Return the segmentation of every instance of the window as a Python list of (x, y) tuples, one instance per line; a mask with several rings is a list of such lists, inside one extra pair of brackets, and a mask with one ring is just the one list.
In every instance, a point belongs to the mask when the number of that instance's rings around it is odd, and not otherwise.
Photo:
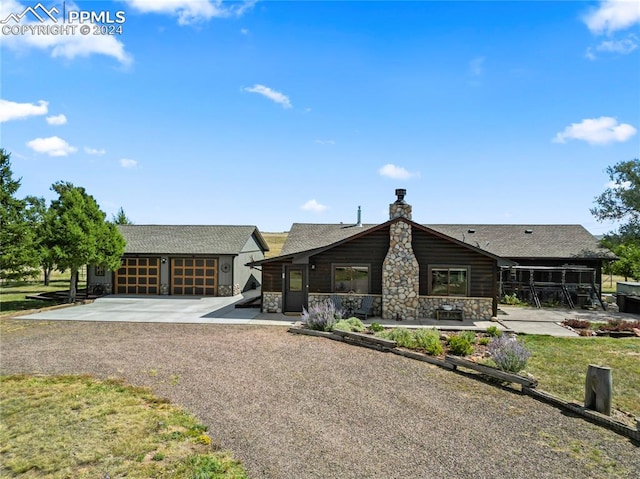
[(429, 294), (439, 296), (448, 296), (452, 295), (459, 296), (469, 296), (468, 289), (469, 267), (455, 267), (439, 266), (429, 268), (429, 276), (430, 280), (429, 289)]
[(104, 267), (96, 266), (95, 269), (95, 275), (98, 276), (105, 276), (105, 269)]
[(340, 265), (334, 266), (333, 283), (333, 292), (340, 293), (352, 292), (362, 294), (369, 294), (369, 266), (359, 265)]

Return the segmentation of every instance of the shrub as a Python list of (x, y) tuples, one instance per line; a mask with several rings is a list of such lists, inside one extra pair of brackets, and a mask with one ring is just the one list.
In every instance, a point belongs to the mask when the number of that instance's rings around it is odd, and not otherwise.
[(520, 342), (504, 335), (503, 336), (492, 339), (489, 345), (489, 350), (492, 359), (500, 369), (511, 372), (516, 373), (524, 369), (526, 365), (527, 361), (531, 354), (529, 350)]
[(476, 336), (475, 332), (471, 331), (463, 331), (458, 334), (458, 335), (464, 338), (469, 342), (474, 345), (476, 341)]
[(378, 333), (378, 336), (391, 340), (396, 341), (397, 345), (402, 347), (409, 348), (416, 348), (416, 341), (414, 336), (411, 331), (405, 328), (395, 328), (393, 329)]
[[(471, 354), (474, 350), (473, 342), (469, 339), (469, 335), (462, 333), (461, 334), (455, 335), (450, 336), (448, 340), (449, 352), (454, 355), (461, 356), (465, 356)], [(475, 334), (474, 337), (475, 340)]]
[(570, 327), (574, 329), (589, 329), (591, 325), (592, 324), (588, 321), (584, 320), (572, 319), (566, 319), (563, 321), (563, 325)]
[(520, 306), (528, 304), (519, 299), (516, 293), (510, 294), (512, 295), (506, 294), (504, 295), (501, 302), (504, 304)]
[(434, 329), (419, 329), (414, 332), (415, 341), (417, 346), (424, 349), (428, 355), (438, 356), (443, 354), (444, 349), (440, 340), (440, 335), (438, 330)]
[(489, 326), (486, 330), (486, 332), (489, 336), (494, 337), (498, 337), (502, 335), (502, 331), (496, 326)]
[(333, 325), (332, 330), (339, 330), (346, 331), (361, 332), (365, 330), (366, 328), (362, 321), (355, 317), (347, 319), (342, 319), (338, 321)]
[(350, 317), (352, 318), (346, 319), (347, 323), (351, 325), (351, 330), (355, 332), (360, 332), (365, 331), (366, 327), (359, 318), (354, 317)]
[(379, 332), (384, 331), (384, 327), (378, 323), (377, 322), (373, 322), (369, 327), (369, 329), (375, 333)]
[(478, 340), (478, 344), (481, 345), (486, 346), (490, 343), (491, 339), (490, 337), (483, 337)]
[(628, 321), (617, 319), (609, 320), (607, 323), (600, 326), (599, 329), (605, 331), (632, 331), (635, 327), (636, 329), (640, 328), (640, 321)]
[(336, 309), (332, 301), (328, 300), (312, 305), (307, 311), (304, 307), (301, 318), (309, 329), (324, 331), (331, 331), (337, 320), (341, 318), (341, 311)]
[(351, 325), (345, 320), (339, 320), (332, 326), (332, 330), (351, 331)]

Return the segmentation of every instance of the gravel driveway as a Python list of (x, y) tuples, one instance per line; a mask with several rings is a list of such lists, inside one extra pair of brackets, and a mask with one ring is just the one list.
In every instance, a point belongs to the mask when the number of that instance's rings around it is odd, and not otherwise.
[(150, 386), (156, 393), (186, 407), (210, 427), (210, 435), (243, 462), (252, 478), (516, 478), (567, 478), (640, 477), (640, 449), (625, 438), (530, 398), (428, 364), (323, 339), (289, 334), (281, 327), (208, 325), (51, 322), (3, 319), (0, 360), (0, 373), (84, 373), (102, 377), (120, 377), (133, 384)]

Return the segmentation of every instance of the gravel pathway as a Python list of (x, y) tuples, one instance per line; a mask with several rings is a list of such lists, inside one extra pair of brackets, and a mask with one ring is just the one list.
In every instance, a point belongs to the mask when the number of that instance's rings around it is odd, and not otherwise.
[(186, 407), (210, 427), (210, 435), (245, 464), (251, 478), (420, 478), (443, 477), (470, 478), (573, 478), (640, 477), (640, 449), (623, 437), (530, 398), (420, 362), (328, 340), (289, 334), (281, 327), (203, 325), (54, 322), (2, 319), (0, 373), (91, 374), (100, 377), (120, 377), (132, 384), (149, 386), (158, 394)]

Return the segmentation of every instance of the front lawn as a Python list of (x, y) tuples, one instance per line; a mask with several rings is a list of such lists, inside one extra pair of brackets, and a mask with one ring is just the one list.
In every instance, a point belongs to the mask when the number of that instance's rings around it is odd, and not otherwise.
[[(42, 281), (29, 281), (8, 283), (0, 286), (0, 316), (10, 315), (17, 312), (57, 305), (62, 301), (37, 300), (35, 299), (26, 299), (26, 295), (33, 295), (38, 293), (60, 291), (69, 289), (69, 274), (52, 273), (52, 278), (48, 286), (44, 286)], [(85, 287), (85, 283), (80, 282), (78, 287), (81, 288)]]
[(8, 376), (0, 378), (0, 477), (8, 477), (91, 478), (125, 477), (140, 478), (246, 478), (243, 467), (225, 453), (216, 450), (220, 447), (206, 433), (206, 427), (200, 424), (188, 413), (153, 395), (145, 389), (126, 386), (117, 381), (99, 381), (88, 377), (72, 376), (50, 377)]
[(539, 380), (539, 388), (565, 399), (583, 403), (584, 397), (585, 377), (589, 364), (611, 367), (613, 379), (613, 407), (640, 417), (640, 338), (617, 339), (604, 337), (582, 338), (563, 338), (547, 336), (525, 335), (522, 339), (532, 354), (525, 369)]

